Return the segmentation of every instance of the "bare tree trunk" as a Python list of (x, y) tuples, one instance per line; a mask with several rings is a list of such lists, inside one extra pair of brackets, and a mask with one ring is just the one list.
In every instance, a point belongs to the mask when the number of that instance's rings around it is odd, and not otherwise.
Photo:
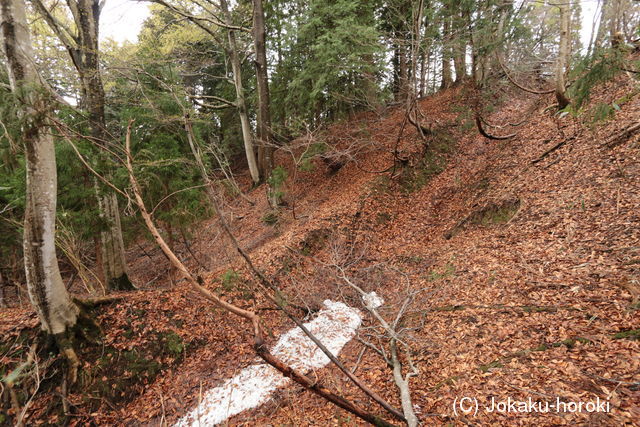
[(466, 76), (466, 58), (465, 60), (466, 52), (466, 45), (458, 43), (456, 51), (454, 52), (454, 56), (453, 58), (455, 74), (456, 75), (455, 82), (457, 84), (461, 84), (465, 80)]
[(602, 0), (601, 9), (601, 13), (597, 33), (594, 44), (594, 51), (598, 52), (597, 51), (603, 47), (604, 39), (606, 35), (607, 24), (606, 26), (607, 20), (610, 16), (609, 8), (609, 0)]
[(497, 69), (502, 69), (509, 79), (506, 67), (502, 65), (506, 63), (505, 58), (508, 58), (508, 53), (505, 41), (506, 37), (505, 30), (505, 25), (508, 15), (512, 12), (513, 2), (509, 0), (506, 0), (500, 7), (501, 11), (496, 33), (499, 41), (495, 49), (495, 53), (497, 61), (496, 66)]
[(4, 296), (4, 292), (5, 282), (2, 273), (1, 269), (0, 272), (0, 308), (5, 308), (7, 307)]
[(99, 204), (100, 214), (108, 223), (108, 230), (100, 232), (100, 240), (101, 258), (105, 283), (108, 290), (130, 290), (135, 289), (128, 277), (127, 273), (123, 239), (122, 237), (120, 217), (117, 197), (114, 192), (111, 192), (99, 197)]
[[(455, 84), (460, 84), (464, 82), (467, 76), (466, 69), (466, 54), (467, 44), (464, 36), (461, 34), (456, 37), (455, 45), (455, 49), (453, 53), (453, 58), (455, 74)], [(464, 17), (459, 9), (455, 15), (455, 22), (463, 22)], [(456, 7), (460, 8), (460, 4)], [(456, 27), (462, 27), (460, 26), (456, 25)]]
[[(80, 78), (82, 90), (81, 107), (88, 112), (92, 140), (99, 145), (105, 144), (109, 138), (106, 131), (104, 87), (101, 78), (99, 59), (99, 27), (101, 4), (99, 0), (69, 0), (67, 4), (75, 23), (77, 33), (72, 37), (41, 0), (35, 0), (34, 3), (39, 12), (67, 49)], [(102, 274), (100, 276), (106, 289), (111, 290), (130, 290), (135, 289), (128, 276), (118, 203), (115, 193), (108, 191), (102, 191), (96, 182), (95, 186), (100, 216), (106, 224), (106, 228), (100, 232), (100, 243), (99, 248), (102, 252), (96, 256), (102, 263), (99, 269)]]
[(451, 62), (450, 61), (451, 57), (450, 36), (450, 17), (446, 16), (444, 19), (443, 30), (442, 60), (442, 79), (441, 88), (444, 89), (449, 88), (452, 84)]
[(21, 99), (24, 117), (23, 139), (25, 148), (26, 168), (26, 201), (24, 225), (24, 255), (27, 284), (30, 299), (38, 314), (43, 330), (55, 336), (62, 350), (72, 363), (72, 367), (77, 367), (79, 363), (72, 348), (63, 344), (68, 341), (66, 336), (70, 329), (75, 326), (79, 312), (77, 306), (72, 302), (61, 278), (58, 265), (55, 246), (55, 223), (57, 182), (54, 143), (51, 134), (46, 131), (47, 122), (46, 116), (50, 111), (50, 107), (42, 92), (43, 86), (34, 67), (34, 59), (23, 0), (1, 0), (0, 5), (0, 24), (2, 32), (2, 43), (12, 89)]
[(233, 79), (236, 92), (236, 106), (238, 109), (240, 118), (246, 156), (249, 169), (253, 182), (256, 184), (260, 182), (260, 174), (254, 150), (254, 146), (252, 133), (248, 118), (242, 80), (240, 60), (238, 54), (238, 49), (234, 30), (230, 28), (233, 24), (227, 1), (228, 0), (220, 0), (220, 5), (224, 16), (228, 38), (230, 62), (232, 67)]
[(424, 4), (424, 0), (418, 0), (416, 6), (412, 6), (412, 29), (410, 57), (411, 62), (410, 67), (408, 90), (409, 90), (409, 97), (411, 104), (415, 101), (417, 94), (418, 64), (421, 41), (421, 35)]
[(255, 53), (255, 64), (258, 99), (257, 130), (258, 148), (258, 161), (260, 176), (263, 179), (267, 179), (270, 175), (273, 168), (273, 159), (274, 149), (272, 145), (271, 129), (270, 101), (266, 49), (266, 41), (265, 20), (262, 0), (253, 0), (253, 30)]
[(421, 49), (420, 58), (420, 74), (418, 96), (421, 98), (425, 96), (426, 92), (426, 88), (427, 80), (426, 82), (427, 74), (427, 70), (430, 53), (430, 49)]
[(616, 47), (615, 44), (616, 40), (620, 37), (618, 35), (621, 31), (622, 9), (621, 0), (612, 0), (611, 7), (610, 20), (609, 24), (610, 24), (609, 30), (610, 36), (610, 42), (612, 47)]
[(570, 18), (569, 9), (566, 3), (558, 3), (557, 6), (560, 12), (560, 43), (558, 57), (556, 65), (556, 89), (555, 93), (560, 109), (567, 107), (571, 101), (567, 98), (566, 93), (565, 73), (569, 57), (569, 44)]
[[(79, 0), (74, 8), (78, 10), (74, 15), (79, 30), (79, 48), (76, 55), (75, 63), (81, 78), (84, 91), (86, 105), (90, 118), (91, 134), (97, 144), (104, 144), (108, 139), (106, 130), (104, 89), (101, 77), (99, 59), (99, 31), (100, 5), (98, 0)], [(104, 275), (103, 279), (105, 287), (109, 290), (132, 290), (134, 287), (128, 277), (125, 256), (125, 250), (122, 235), (121, 223), (116, 194), (110, 191), (104, 193), (97, 191), (98, 204), (100, 215), (106, 223), (106, 229), (100, 232), (102, 269)]]
[(398, 52), (399, 93), (399, 100), (404, 101), (409, 97), (410, 88), (409, 71), (409, 63), (408, 65), (406, 47), (401, 45), (399, 41)]

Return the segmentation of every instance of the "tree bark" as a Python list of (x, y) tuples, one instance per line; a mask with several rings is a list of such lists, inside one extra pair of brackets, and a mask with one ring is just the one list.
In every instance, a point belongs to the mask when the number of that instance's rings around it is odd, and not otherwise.
[(607, 27), (606, 24), (610, 14), (609, 11), (609, 0), (602, 0), (601, 13), (596, 36), (594, 43), (594, 52), (596, 52), (603, 47), (603, 43), (606, 36), (607, 30), (606, 32)]
[[(105, 95), (101, 76), (99, 60), (99, 26), (101, 9), (100, 0), (68, 0), (68, 5), (78, 33), (70, 36), (41, 0), (35, 0), (34, 4), (45, 20), (67, 49), (80, 79), (82, 93), (80, 107), (88, 112), (91, 136), (95, 144), (102, 145), (109, 139), (106, 130), (105, 107)], [(102, 191), (96, 182), (96, 196), (101, 217), (106, 224), (106, 228), (100, 231), (100, 253), (95, 257), (103, 262), (99, 268), (101, 280), (107, 290), (131, 290), (135, 289), (128, 277), (117, 196), (112, 191)]]
[(260, 178), (267, 179), (270, 175), (273, 168), (273, 159), (274, 149), (272, 145), (271, 130), (270, 100), (266, 50), (266, 41), (265, 20), (262, 0), (253, 0), (253, 31), (255, 54), (255, 64), (258, 99), (257, 130), (258, 148), (258, 159)]
[[(451, 17), (447, 16), (444, 18), (443, 31), (442, 58), (442, 79), (441, 88), (444, 89), (451, 87), (452, 83), (451, 63), (450, 61), (451, 57), (450, 36), (450, 18)], [(446, 6), (445, 9), (449, 9)]]
[(421, 98), (425, 96), (426, 92), (426, 88), (427, 80), (426, 82), (427, 74), (427, 70), (430, 53), (430, 49), (422, 49), (420, 55), (420, 75), (419, 84), (418, 97)]
[(23, 135), (26, 163), (26, 202), (24, 224), (24, 239), (23, 243), (26, 279), (30, 299), (38, 314), (43, 330), (61, 340), (77, 322), (79, 309), (71, 300), (60, 275), (55, 246), (55, 222), (57, 183), (54, 142), (51, 134), (46, 131), (47, 123), (47, 115), (52, 110), (44, 94), (43, 86), (34, 67), (34, 57), (26, 17), (24, 0), (1, 0), (0, 5), (0, 24), (2, 32), (2, 43), (12, 90), (23, 104)]
[(412, 6), (412, 21), (413, 19), (410, 53), (410, 67), (408, 89), (410, 102), (413, 103), (416, 99), (418, 87), (417, 88), (418, 70), (419, 54), (421, 42), (421, 34), (424, 5), (424, 0), (418, 0), (415, 7)]
[(466, 58), (465, 60), (466, 52), (466, 45), (458, 44), (458, 45), (453, 57), (454, 67), (456, 77), (455, 80), (455, 84), (461, 84), (466, 78)]
[[(99, 29), (100, 7), (98, 0), (78, 0), (77, 5), (78, 12), (76, 18), (79, 34), (79, 61), (74, 61), (78, 70), (83, 86), (85, 106), (90, 118), (91, 136), (97, 144), (104, 144), (108, 139), (106, 130), (105, 109), (105, 95), (101, 76), (99, 60)], [(103, 279), (105, 287), (109, 290), (130, 290), (135, 289), (128, 276), (118, 203), (116, 194), (110, 191), (104, 193), (97, 191), (98, 204), (100, 215), (106, 223), (106, 229), (100, 232), (102, 269), (104, 275)]]
[[(464, 36), (462, 34), (457, 36), (454, 45), (455, 45), (455, 49), (453, 53), (453, 58), (455, 74), (455, 84), (457, 85), (463, 83), (467, 77), (466, 64), (466, 54), (467, 44)], [(464, 17), (461, 10), (459, 10), (461, 6), (457, 5), (458, 10), (455, 15), (455, 22), (462, 24)], [(457, 26), (462, 28), (462, 25)]]
[(248, 117), (244, 92), (242, 81), (241, 66), (235, 34), (235, 30), (228, 27), (232, 26), (232, 19), (227, 0), (220, 0), (220, 5), (225, 21), (229, 46), (229, 55), (232, 68), (233, 78), (236, 95), (236, 106), (240, 116), (245, 152), (250, 173), (254, 184), (260, 183), (260, 174), (254, 150), (254, 146), (253, 137)]
[(566, 94), (565, 72), (569, 56), (569, 43), (570, 21), (570, 15), (566, 3), (558, 3), (557, 7), (559, 8), (560, 14), (560, 40), (559, 51), (556, 66), (556, 89), (555, 93), (560, 109), (567, 107), (571, 103)]
[(5, 300), (4, 293), (5, 283), (4, 278), (2, 274), (2, 272), (0, 269), (0, 308), (6, 308), (7, 306)]
[(621, 31), (622, 7), (621, 0), (612, 0), (611, 6), (609, 28), (610, 44), (611, 42), (612, 47), (615, 47), (616, 40), (619, 36), (618, 35)]

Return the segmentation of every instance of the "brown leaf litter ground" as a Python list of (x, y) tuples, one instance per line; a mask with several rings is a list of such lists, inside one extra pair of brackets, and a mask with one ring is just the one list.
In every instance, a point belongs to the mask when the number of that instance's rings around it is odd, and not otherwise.
[[(363, 310), (362, 303), (340, 282), (329, 264), (338, 263), (366, 290), (384, 296), (383, 316), (392, 319), (408, 293), (420, 290), (404, 319), (405, 337), (420, 373), (410, 381), (417, 413), (425, 425), (497, 424), (502, 425), (640, 425), (639, 269), (640, 265), (640, 142), (637, 135), (610, 149), (601, 144), (640, 117), (640, 98), (637, 93), (625, 102), (613, 120), (592, 124), (583, 118), (560, 117), (545, 109), (554, 99), (523, 97), (502, 86), (494, 92), (501, 107), (487, 117), (495, 134), (509, 133), (525, 113), (531, 117), (510, 141), (489, 141), (476, 133), (469, 107), (472, 94), (465, 87), (445, 91), (419, 102), (424, 124), (433, 130), (426, 153), (414, 127), (407, 123), (399, 139), (404, 113), (400, 109), (348, 119), (314, 135), (312, 143), (326, 143), (324, 158), (349, 159), (340, 167), (318, 158), (294, 175), (291, 157), (281, 152), (277, 160), (290, 171), (283, 191), (285, 204), (271, 225), (263, 220), (269, 209), (262, 186), (247, 193), (253, 205), (239, 198), (230, 202), (226, 210), (238, 238), (259, 266), (278, 282), (288, 303), (316, 310), (323, 299), (340, 299)], [(141, 425), (171, 424), (197, 404), (199, 395), (253, 362), (250, 326), (204, 302), (181, 281), (172, 286), (167, 278), (168, 263), (158, 250), (147, 243), (131, 250), (132, 276), (145, 290), (125, 294), (125, 300), (100, 308), (100, 321), (106, 334), (105, 344), (118, 358), (136, 351), (158, 364), (160, 370), (147, 378), (126, 370), (116, 374), (130, 381), (115, 404), (105, 398), (89, 412), (84, 411), (79, 391), (69, 397), (78, 404), (76, 424)], [(205, 273), (211, 288), (238, 305), (259, 310), (272, 334), (272, 342), (292, 326), (263, 299), (250, 293), (250, 278), (213, 219), (200, 225), (191, 240), (191, 252), (181, 247), (180, 254), (195, 271)], [(360, 425), (353, 417), (295, 385), (277, 392), (268, 404), (230, 419), (229, 425)], [(367, 315), (360, 339), (349, 342), (339, 357), (367, 383), (399, 408), (400, 402), (389, 369), (375, 350), (362, 344), (377, 333), (373, 319)], [(508, 397), (519, 400), (585, 402), (603, 399), (610, 401), (611, 413), (487, 413), (482, 406)], [(379, 415), (383, 412), (349, 383), (334, 367), (311, 374), (338, 392)], [(623, 76), (597, 89), (590, 104), (610, 103), (635, 90), (634, 82)], [(35, 327), (36, 319), (28, 308), (0, 312), (0, 331), (17, 334), (16, 324)], [(453, 402), (463, 397), (476, 398), (481, 406), (477, 416), (456, 417)], [(35, 401), (29, 423), (53, 421), (42, 417), (45, 396)], [(154, 342), (174, 343), (174, 351), (161, 350)], [(564, 140), (564, 145), (535, 162), (548, 150)]]

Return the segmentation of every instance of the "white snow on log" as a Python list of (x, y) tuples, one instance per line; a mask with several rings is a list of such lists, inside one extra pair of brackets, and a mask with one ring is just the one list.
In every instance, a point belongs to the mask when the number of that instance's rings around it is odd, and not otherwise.
[(376, 309), (383, 305), (384, 301), (383, 297), (378, 296), (376, 292), (374, 291), (369, 293), (362, 296), (363, 301), (365, 305), (366, 306), (372, 309)]
[[(261, 361), (244, 369), (236, 376), (226, 381), (221, 385), (205, 392), (199, 405), (188, 414), (177, 422), (176, 427), (196, 426), (209, 426), (221, 423), (230, 417), (250, 408), (254, 408), (266, 402), (273, 392), (291, 381), (274, 368)], [(305, 325), (334, 355), (338, 354), (347, 342), (353, 338), (362, 320), (359, 311), (342, 303), (325, 300), (323, 309), (319, 311), (316, 317)], [(305, 372), (326, 366), (331, 360), (297, 327), (283, 335), (271, 351), (273, 355), (292, 367)]]

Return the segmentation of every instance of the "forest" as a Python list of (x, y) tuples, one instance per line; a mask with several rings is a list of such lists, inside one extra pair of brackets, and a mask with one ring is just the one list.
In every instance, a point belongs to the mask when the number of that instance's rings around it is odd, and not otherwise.
[(308, 426), (531, 425), (640, 426), (640, 1), (631, 0), (0, 0), (0, 425), (138, 426), (265, 425)]

